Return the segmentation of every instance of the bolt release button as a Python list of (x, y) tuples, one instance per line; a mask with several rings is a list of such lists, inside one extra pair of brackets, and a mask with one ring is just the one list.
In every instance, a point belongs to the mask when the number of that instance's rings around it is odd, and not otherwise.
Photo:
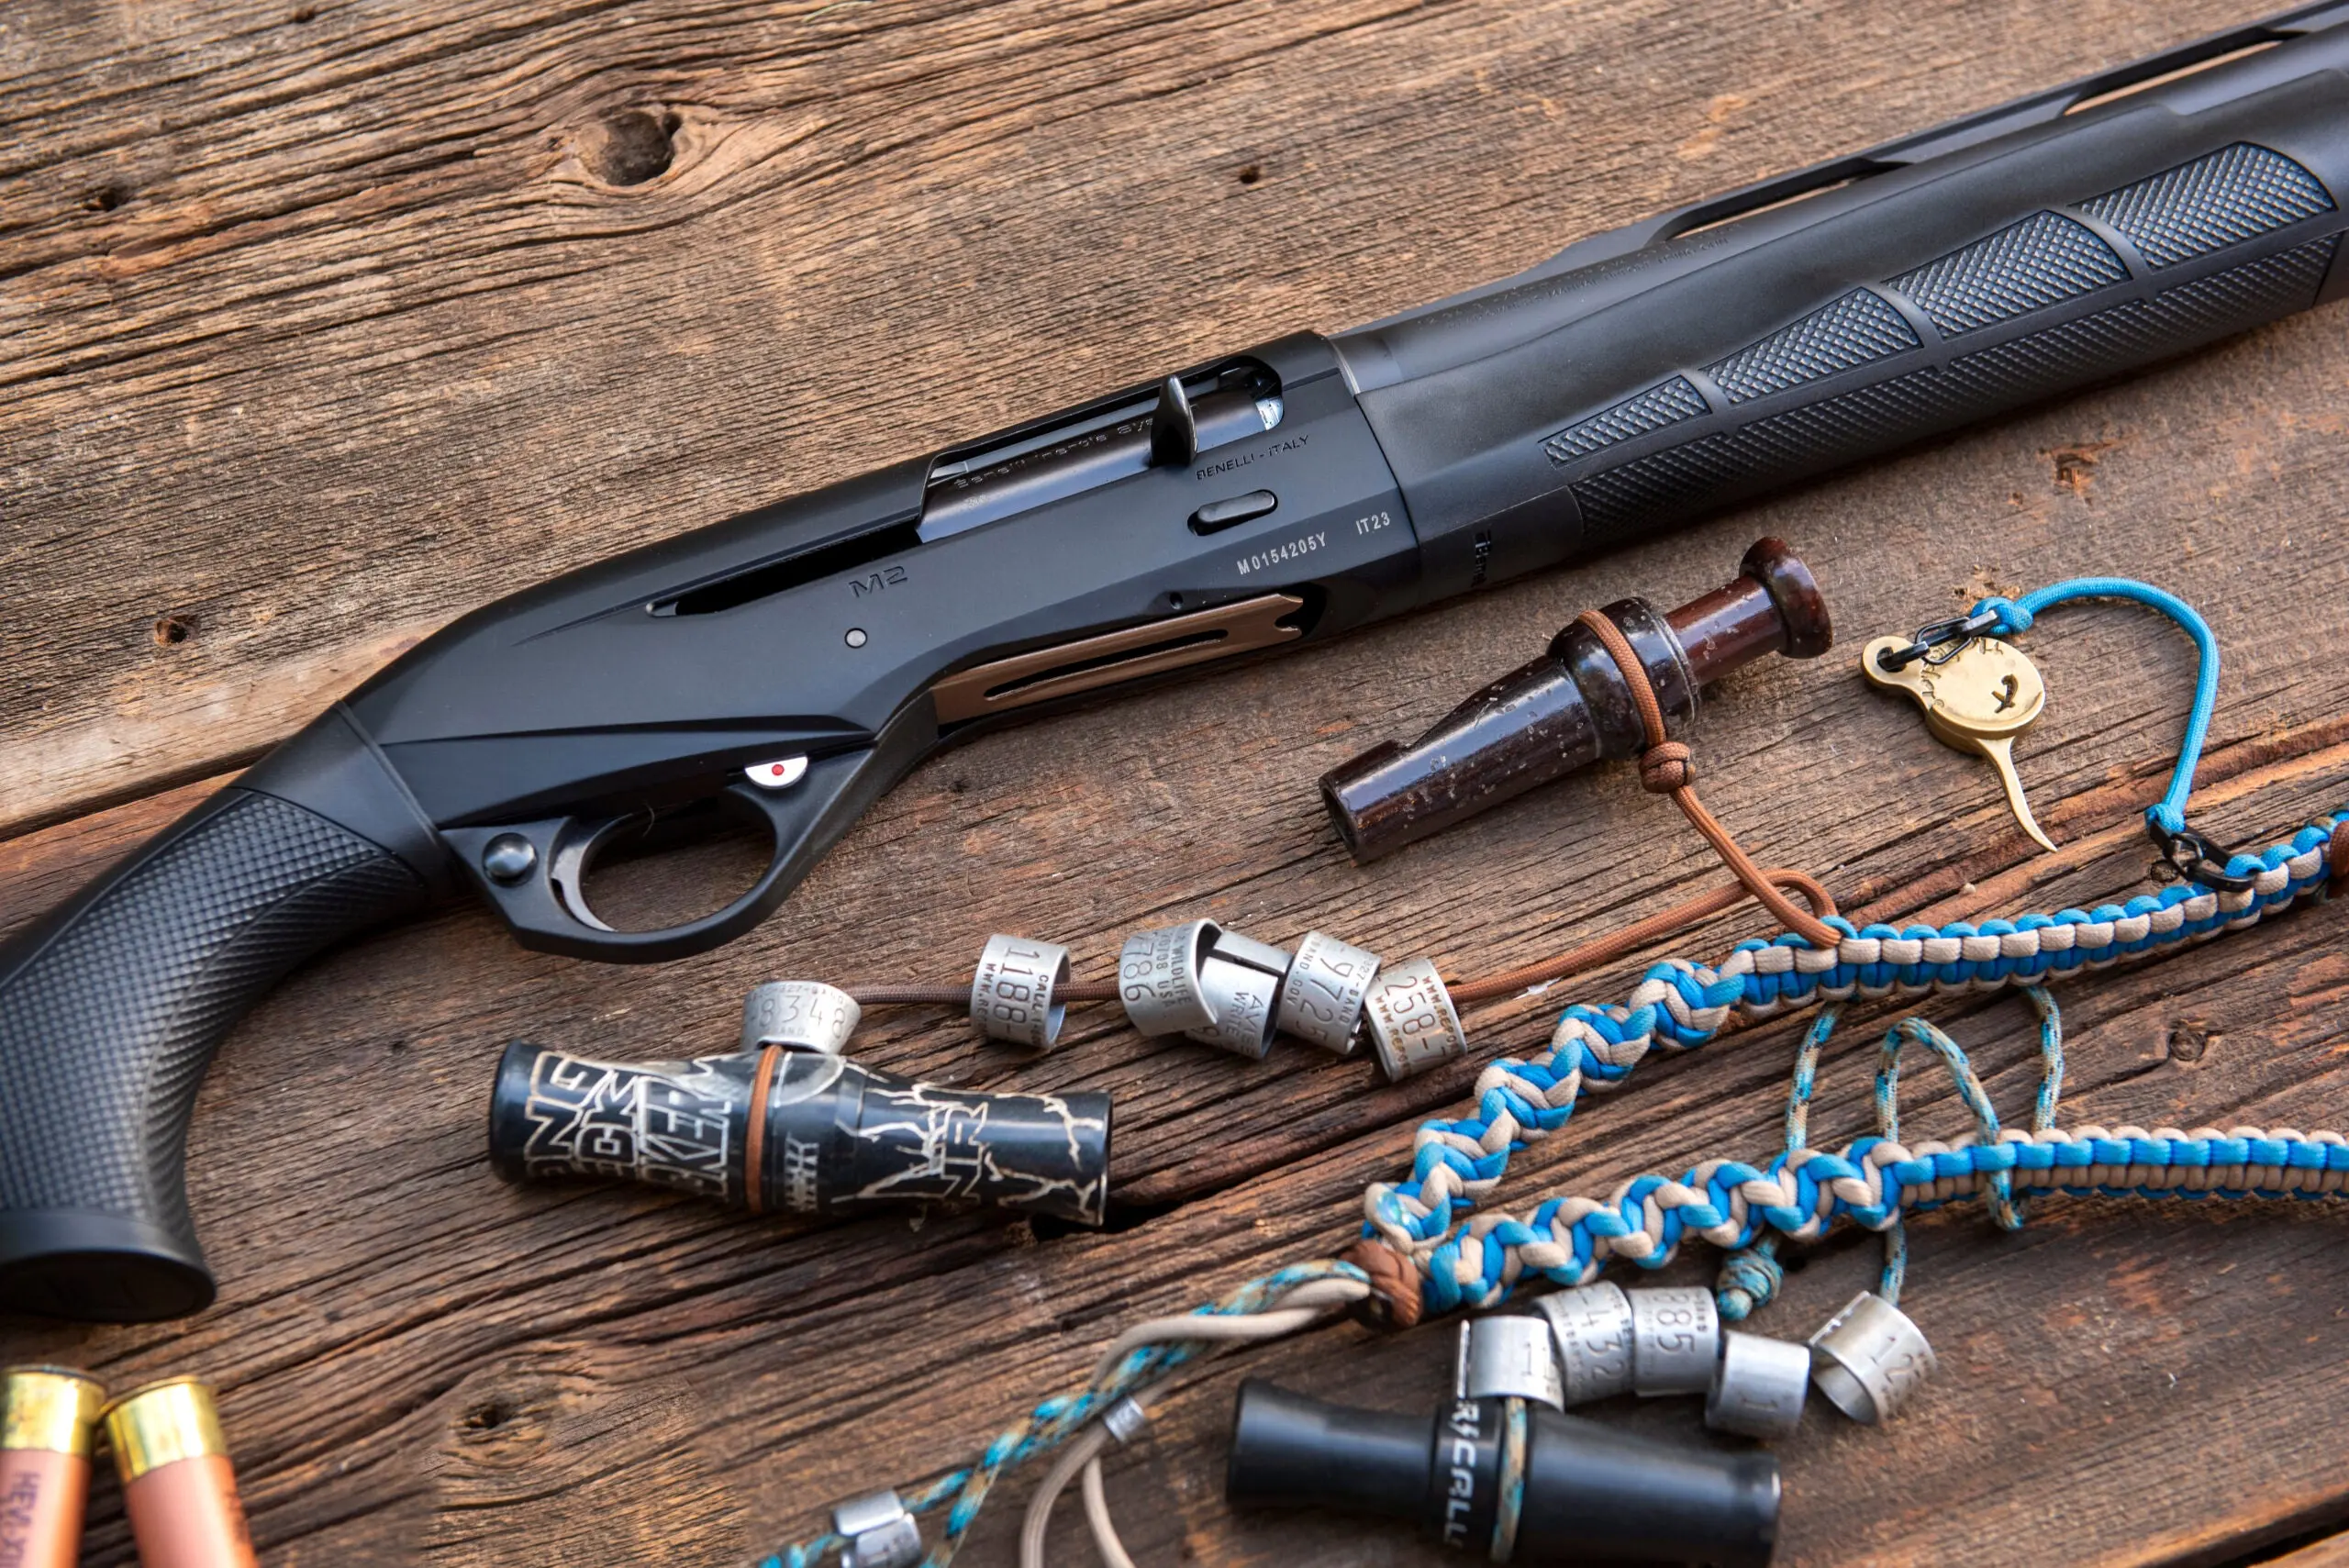
[(1188, 520), (1191, 529), (1202, 535), (1211, 534), (1273, 512), (1277, 507), (1277, 497), (1269, 490), (1258, 490), (1206, 505), (1193, 513)]

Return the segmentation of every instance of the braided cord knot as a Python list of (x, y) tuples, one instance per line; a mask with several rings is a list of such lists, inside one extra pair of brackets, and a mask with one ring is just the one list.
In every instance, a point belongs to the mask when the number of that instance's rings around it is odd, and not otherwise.
[(1785, 1271), (1775, 1256), (1775, 1238), (1765, 1236), (1754, 1246), (1732, 1251), (1724, 1256), (1716, 1280), (1716, 1295), (1721, 1317), (1731, 1322), (1743, 1321), (1753, 1313), (1769, 1305), (1783, 1284)]
[(1678, 741), (1667, 740), (1649, 748), (1640, 759), (1641, 784), (1649, 793), (1670, 794), (1690, 786), (1696, 776), (1689, 746)]

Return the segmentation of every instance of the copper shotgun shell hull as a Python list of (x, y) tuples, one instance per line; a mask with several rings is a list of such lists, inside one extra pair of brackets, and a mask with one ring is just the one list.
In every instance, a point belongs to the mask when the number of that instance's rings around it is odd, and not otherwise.
[(135, 1390), (107, 1408), (105, 1421), (143, 1568), (258, 1568), (210, 1388), (194, 1378), (177, 1378)]
[(0, 1562), (23, 1568), (74, 1568), (78, 1556), (90, 1467), (89, 1458), (50, 1451), (0, 1450)]
[(99, 1384), (83, 1374), (62, 1368), (22, 1367), (0, 1372), (0, 1564), (7, 1568), (73, 1568), (78, 1559), (95, 1426), (105, 1394)]

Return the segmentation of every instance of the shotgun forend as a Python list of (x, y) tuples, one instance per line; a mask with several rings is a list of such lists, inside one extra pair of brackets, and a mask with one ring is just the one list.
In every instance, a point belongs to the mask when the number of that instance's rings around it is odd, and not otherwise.
[[(2349, 292), (2339, 250), (2349, 151), (2349, 4), (2297, 11), (1928, 132), (1581, 241), (1524, 273), (1351, 332), (1290, 336), (606, 562), (479, 609), (411, 651), (0, 952), (0, 1308), (129, 1320), (193, 1312), (214, 1296), (182, 1187), (185, 1128), (204, 1066), (235, 1019), (292, 964), (351, 932), (471, 888), (531, 948), (618, 962), (672, 959), (720, 944), (759, 922), (869, 804), (931, 751), (982, 727), (1097, 690), (1327, 637), (1472, 588), (1612, 548), (1724, 504), (2193, 347)], [(586, 896), (595, 857), (648, 819), (699, 805), (740, 814), (772, 836), (772, 860), (746, 893), (705, 917), (663, 929), (616, 929)]]

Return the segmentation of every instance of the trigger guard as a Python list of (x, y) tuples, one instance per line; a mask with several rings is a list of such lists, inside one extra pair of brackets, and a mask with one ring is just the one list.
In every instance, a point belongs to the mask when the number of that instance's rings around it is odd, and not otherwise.
[[(797, 790), (774, 795), (738, 778), (709, 798), (739, 815), (746, 813), (768, 826), (774, 841), (770, 862), (750, 887), (725, 906), (693, 920), (654, 930), (619, 930), (596, 917), (584, 893), (584, 881), (598, 852), (618, 830), (645, 818), (641, 811), (590, 818), (564, 816), (529, 822), (442, 830), (443, 836), (476, 888), (492, 903), (523, 947), (611, 962), (660, 962), (690, 956), (723, 944), (759, 924), (796, 882), (807, 803)], [(482, 857), (493, 840), (518, 835), (533, 846), (535, 863), (531, 873), (511, 885), (495, 881), (483, 872)]]

